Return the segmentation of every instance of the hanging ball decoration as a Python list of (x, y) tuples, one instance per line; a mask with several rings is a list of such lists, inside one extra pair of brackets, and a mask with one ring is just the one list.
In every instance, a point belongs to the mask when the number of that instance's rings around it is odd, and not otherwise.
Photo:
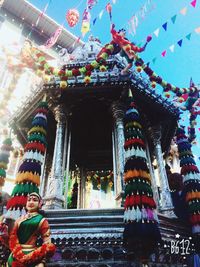
[(184, 98), (183, 97), (179, 97), (178, 100), (179, 104), (180, 103), (184, 102)]
[(137, 66), (136, 69), (136, 71), (140, 73), (141, 71), (142, 73), (142, 69), (143, 70), (141, 66)]
[(167, 92), (164, 94), (166, 98), (170, 98), (170, 96), (171, 96), (169, 92)]
[(105, 65), (101, 65), (99, 69), (101, 73), (102, 72), (104, 72), (108, 69), (107, 68)]
[(78, 23), (79, 19), (79, 14), (78, 10), (74, 9), (69, 9), (66, 14), (66, 19), (67, 21), (69, 26), (72, 27), (73, 27)]
[(45, 75), (43, 76), (43, 80), (45, 83), (49, 83), (51, 79), (51, 76), (49, 75)]
[(154, 88), (156, 87), (156, 82), (153, 81), (151, 84), (151, 87)]
[(85, 76), (84, 81), (87, 85), (88, 84), (91, 82), (91, 77), (89, 76)]
[(63, 89), (67, 88), (68, 84), (67, 85), (67, 81), (60, 81), (60, 88)]

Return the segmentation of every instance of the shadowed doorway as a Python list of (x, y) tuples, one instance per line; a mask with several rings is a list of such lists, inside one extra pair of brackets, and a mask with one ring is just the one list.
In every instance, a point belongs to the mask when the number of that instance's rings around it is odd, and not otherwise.
[[(94, 98), (88, 98), (76, 105), (73, 110), (70, 123), (71, 127), (71, 145), (70, 162), (71, 184), (69, 184), (68, 195), (76, 190), (77, 197), (76, 202), (78, 203), (72, 205), (72, 208), (109, 208), (114, 207), (115, 203), (113, 189), (114, 189), (113, 174), (112, 129), (112, 116), (108, 106), (104, 104), (105, 103)], [(74, 183), (76, 183), (76, 189), (72, 188)]]

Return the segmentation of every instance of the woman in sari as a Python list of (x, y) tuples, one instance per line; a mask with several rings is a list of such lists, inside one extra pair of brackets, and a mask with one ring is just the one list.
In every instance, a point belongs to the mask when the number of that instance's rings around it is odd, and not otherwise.
[[(29, 195), (26, 203), (27, 214), (21, 217), (16, 221), (13, 229), (11, 233), (9, 241), (9, 245), (11, 252), (8, 261), (8, 267), (37, 267), (45, 267), (45, 259), (53, 255), (55, 250), (55, 246), (51, 242), (50, 235), (50, 231), (49, 227), (48, 222), (39, 212), (39, 208), (41, 207), (41, 198), (38, 194), (34, 192)], [(38, 237), (41, 237), (44, 243), (39, 247), (36, 246), (37, 241)]]

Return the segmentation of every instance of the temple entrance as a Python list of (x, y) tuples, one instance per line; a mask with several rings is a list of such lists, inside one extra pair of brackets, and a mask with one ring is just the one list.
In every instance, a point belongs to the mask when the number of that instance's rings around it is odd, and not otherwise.
[(81, 102), (73, 109), (70, 123), (71, 135), (71, 145), (69, 174), (70, 179), (68, 187), (68, 208), (84, 208), (88, 209), (111, 208), (115, 207), (113, 169), (113, 159), (112, 130), (112, 118), (108, 105), (107, 107), (103, 101), (100, 101), (95, 98), (89, 98)]

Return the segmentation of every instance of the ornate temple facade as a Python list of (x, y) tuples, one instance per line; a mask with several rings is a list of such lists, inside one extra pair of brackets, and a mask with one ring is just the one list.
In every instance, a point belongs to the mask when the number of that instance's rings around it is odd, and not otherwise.
[[(120, 75), (124, 66), (123, 60), (117, 56), (111, 56), (107, 62), (107, 68), (106, 72), (93, 71), (90, 83), (86, 85), (83, 81), (83, 77), (69, 78), (67, 89), (60, 89), (59, 81), (55, 80), (38, 88), (29, 98), (26, 103), (11, 119), (10, 124), (22, 145), (27, 141), (25, 136), (31, 121), (31, 117), (38, 103), (46, 92), (50, 110), (48, 121), (48, 128), (47, 132), (48, 146), (43, 167), (40, 191), (44, 201), (44, 208), (51, 227), (53, 240), (57, 245), (57, 251), (49, 266), (109, 266), (141, 266), (134, 259), (134, 255), (127, 253), (123, 243), (123, 201), (124, 185), (123, 178), (125, 158), (124, 143), (124, 126), (123, 122), (126, 106), (126, 99), (130, 89), (141, 115), (145, 135), (148, 163), (152, 180), (152, 186), (158, 209), (161, 233), (163, 241), (158, 250), (151, 257), (148, 266), (184, 266), (186, 259), (185, 254), (171, 252), (171, 245), (178, 235), (183, 238), (188, 238), (189, 230), (179, 222), (174, 214), (172, 201), (166, 172), (164, 156), (169, 152), (171, 141), (176, 129), (180, 111), (167, 100), (163, 98), (153, 90), (141, 74), (133, 72), (127, 75)], [(68, 64), (63, 66), (63, 70), (85, 66), (94, 59), (100, 48), (100, 43), (92, 38), (85, 46), (74, 51), (74, 57)], [(158, 171), (153, 170), (156, 164)]]

